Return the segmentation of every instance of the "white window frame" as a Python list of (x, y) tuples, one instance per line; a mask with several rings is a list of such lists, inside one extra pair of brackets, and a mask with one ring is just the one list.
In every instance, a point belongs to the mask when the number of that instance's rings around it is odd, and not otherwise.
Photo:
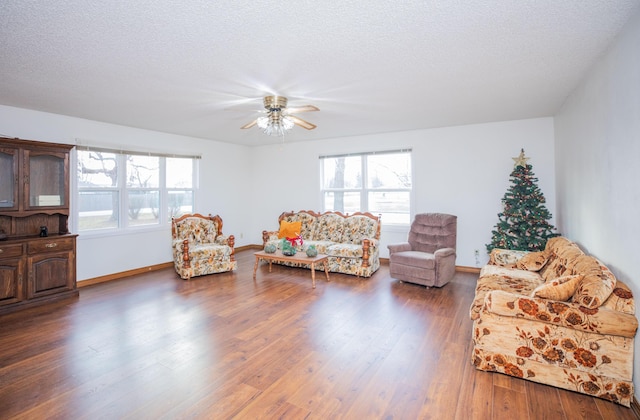
[[(383, 220), (383, 226), (387, 227), (392, 226), (402, 227), (410, 225), (413, 215), (413, 204), (414, 200), (413, 187), (413, 158), (412, 149), (400, 149), (393, 150), (353, 153), (319, 156), (320, 176), (320, 192), (323, 211), (328, 211), (325, 203), (326, 193), (339, 191), (347, 193), (350, 192), (358, 192), (360, 196), (360, 211), (369, 212), (377, 216), (378, 212), (369, 210), (369, 205), (368, 201), (370, 192), (408, 192), (410, 202), (408, 206), (407, 223), (393, 223)], [(368, 183), (368, 177), (367, 156), (374, 155), (396, 154), (397, 153), (405, 153), (409, 155), (411, 167), (411, 187), (407, 188), (387, 188), (383, 189), (377, 188), (369, 188)], [(341, 157), (361, 157), (361, 166), (362, 182), (360, 188), (325, 188), (324, 181), (324, 159), (331, 159)]]
[[(77, 146), (71, 155), (71, 160), (73, 176), (71, 178), (72, 195), (74, 199), (71, 204), (71, 216), (70, 225), (73, 232), (77, 232), (85, 236), (104, 236), (129, 233), (136, 230), (165, 230), (172, 219), (168, 213), (168, 199), (170, 191), (193, 191), (193, 206), (194, 212), (197, 204), (199, 163), (200, 156), (131, 151), (99, 147)], [(116, 191), (118, 195), (118, 221), (116, 227), (87, 230), (79, 231), (79, 210), (78, 205), (81, 190)], [(112, 187), (103, 187), (92, 189), (80, 189), (77, 172), (78, 158), (78, 151), (97, 151), (116, 154), (118, 169), (118, 176), (117, 185)], [(139, 155), (159, 157), (159, 184), (157, 188), (127, 188), (126, 163), (128, 155)], [(148, 190), (158, 191), (159, 195), (158, 222), (149, 224), (129, 225), (128, 208), (128, 196), (130, 191), (145, 191)], [(175, 158), (192, 159), (192, 183), (190, 188), (167, 188), (166, 158)]]

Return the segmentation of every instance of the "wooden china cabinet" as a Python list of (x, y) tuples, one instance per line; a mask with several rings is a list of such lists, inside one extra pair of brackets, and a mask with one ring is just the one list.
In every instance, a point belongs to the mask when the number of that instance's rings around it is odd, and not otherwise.
[(71, 297), (78, 296), (76, 284), (76, 234), (69, 233), (68, 225), (69, 209), (69, 178), (70, 174), (69, 155), (73, 145), (51, 143), (5, 138), (0, 138), (0, 315), (15, 310)]

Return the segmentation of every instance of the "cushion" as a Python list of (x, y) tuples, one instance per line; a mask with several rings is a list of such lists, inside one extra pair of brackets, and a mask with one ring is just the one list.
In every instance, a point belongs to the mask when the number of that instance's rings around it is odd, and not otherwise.
[(569, 246), (577, 246), (575, 243), (566, 238), (561, 236), (556, 236), (558, 237), (553, 237), (548, 240), (544, 249), (549, 252), (556, 253), (557, 255), (558, 250), (564, 247)]
[(289, 222), (282, 220), (280, 224), (280, 228), (278, 236), (279, 239), (290, 237), (295, 237), (299, 235), (301, 230), (301, 221), (293, 222)]
[(298, 212), (285, 214), (285, 216), (278, 220), (283, 220), (291, 223), (294, 222), (301, 222), (301, 227), (299, 233), (305, 241), (313, 239), (312, 235), (315, 228), (315, 224), (317, 217), (307, 211), (302, 211)]
[(586, 274), (585, 272), (579, 269), (575, 269), (575, 265), (586, 257), (587, 257), (579, 247), (578, 247), (572, 243), (565, 246), (557, 248), (557, 250), (549, 252), (549, 258), (547, 263), (540, 271), (540, 273), (545, 280), (549, 281), (562, 276), (574, 274)]
[(376, 238), (377, 222), (372, 218), (365, 216), (350, 216), (345, 219), (341, 238), (339, 242), (350, 244), (362, 244), (364, 238), (365, 239)]
[(215, 239), (217, 232), (217, 227), (215, 223), (211, 221), (197, 217), (188, 217), (176, 224), (176, 239), (182, 239), (180, 240), (188, 239), (191, 244), (194, 245), (212, 243)]
[(521, 270), (514, 268), (498, 266), (486, 265), (481, 270), (479, 278), (495, 275), (502, 276), (506, 278), (510, 278), (516, 281), (525, 280), (523, 281), (533, 282), (534, 286), (527, 291), (527, 295), (529, 293), (537, 286), (545, 282), (539, 273), (531, 271)]
[[(582, 269), (585, 273), (584, 278), (580, 283), (573, 296), (573, 301), (582, 306), (592, 309), (601, 306), (610, 296), (617, 283), (617, 280), (611, 271), (603, 264), (598, 260), (589, 256), (582, 256), (580, 262), (576, 265), (576, 269)], [(594, 267), (597, 266), (599, 270)]]
[(508, 250), (504, 249), (494, 248), (490, 254), (489, 264), (494, 265), (515, 268), (518, 261), (525, 255), (529, 253), (528, 251)]
[(403, 266), (416, 267), (426, 270), (435, 270), (435, 258), (433, 254), (413, 250), (411, 251), (403, 251), (392, 254), (389, 258), (391, 263), (401, 265)]
[(494, 267), (496, 271), (481, 275), (477, 282), (476, 287), (475, 297), (470, 310), (470, 315), (472, 320), (476, 320), (480, 317), (480, 313), (484, 305), (485, 297), (490, 291), (505, 291), (511, 294), (529, 296), (535, 288), (542, 284), (542, 280), (538, 274), (533, 272), (519, 271), (527, 276), (518, 278), (501, 274), (502, 270), (506, 270), (516, 274), (518, 270), (495, 266), (484, 266), (487, 267)]
[(532, 252), (525, 255), (519, 260), (517, 261), (516, 266), (519, 269), (530, 271), (539, 271), (546, 263), (548, 259), (548, 253), (544, 251), (538, 252)]
[(407, 240), (411, 245), (412, 250), (417, 251), (432, 253), (441, 248), (455, 248), (457, 236), (457, 217), (452, 215), (437, 213), (421, 213), (416, 215), (411, 225)]
[(621, 281), (617, 279), (616, 285), (610, 296), (602, 306), (612, 310), (629, 314), (635, 314), (635, 307), (633, 293), (629, 287)]
[(573, 261), (572, 269), (574, 270), (574, 274), (582, 274), (586, 276), (589, 275), (600, 276), (603, 272), (601, 264), (595, 257), (588, 255), (581, 255)]
[(344, 224), (345, 218), (339, 214), (328, 212), (319, 216), (315, 224), (315, 229), (312, 236), (314, 240), (321, 241), (325, 241), (340, 242), (343, 234)]
[(531, 294), (532, 297), (536, 297), (559, 301), (566, 301), (573, 296), (580, 282), (584, 277), (581, 275), (570, 275), (568, 276), (564, 276), (545, 283), (535, 288)]

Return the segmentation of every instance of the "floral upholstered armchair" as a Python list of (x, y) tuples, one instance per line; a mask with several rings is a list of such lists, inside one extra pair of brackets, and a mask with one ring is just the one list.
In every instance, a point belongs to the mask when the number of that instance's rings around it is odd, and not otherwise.
[(226, 236), (222, 234), (222, 219), (218, 216), (204, 216), (200, 214), (187, 214), (177, 218), (172, 218), (172, 244), (174, 264), (175, 269), (182, 279), (188, 280), (193, 277), (235, 270), (237, 266), (234, 256), (234, 235)]

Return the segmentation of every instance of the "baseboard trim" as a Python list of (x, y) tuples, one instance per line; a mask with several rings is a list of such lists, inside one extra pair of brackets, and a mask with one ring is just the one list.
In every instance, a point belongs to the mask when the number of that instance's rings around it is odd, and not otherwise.
[[(173, 267), (173, 262), (167, 262), (165, 263), (158, 264), (151, 266), (143, 267), (93, 278), (80, 281), (77, 282), (77, 287), (80, 288), (105, 282), (116, 280), (134, 275), (160, 270)], [(463, 266), (456, 266), (456, 271), (470, 273), (479, 273), (481, 268)], [(259, 250), (263, 249), (261, 245), (252, 244), (250, 245), (246, 245), (235, 248), (236, 252), (255, 249)], [(380, 258), (380, 264), (389, 265), (389, 258)]]
[[(92, 285), (120, 279), (131, 276), (164, 269), (173, 267), (173, 262), (162, 263), (154, 265), (125, 271), (102, 276), (88, 279), (77, 282), (77, 287), (80, 288)], [(256, 249), (260, 250), (263, 247), (259, 245), (247, 245), (235, 248), (236, 252), (245, 250)]]
[(262, 245), (250, 244), (251, 245), (246, 245), (234, 248), (236, 252), (241, 251), (252, 249), (262, 250), (263, 248), (263, 246)]
[(135, 275), (164, 269), (173, 267), (173, 262), (168, 262), (149, 266), (120, 272), (98, 277), (80, 281), (77, 282), (77, 287), (80, 288), (92, 285), (115, 280)]
[(456, 271), (460, 272), (473, 273), (479, 274), (481, 269), (477, 267), (461, 266), (456, 266)]

